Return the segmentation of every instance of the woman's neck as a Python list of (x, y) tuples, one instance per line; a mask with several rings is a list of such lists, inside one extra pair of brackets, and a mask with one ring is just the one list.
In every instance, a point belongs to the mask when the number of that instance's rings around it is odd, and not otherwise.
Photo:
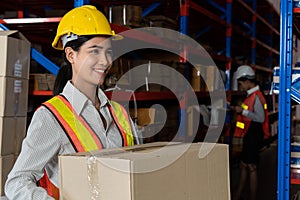
[(80, 84), (75, 82), (75, 84), (73, 81), (73, 85), (84, 94), (92, 101), (93, 105), (96, 105), (97, 101), (98, 103), (99, 101), (97, 94), (98, 86), (89, 85), (85, 84)]

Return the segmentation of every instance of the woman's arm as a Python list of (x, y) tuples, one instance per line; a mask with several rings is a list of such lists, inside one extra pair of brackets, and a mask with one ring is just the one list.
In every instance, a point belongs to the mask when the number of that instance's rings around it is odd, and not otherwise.
[(29, 126), (26, 137), (23, 142), (21, 151), (15, 164), (8, 176), (5, 186), (5, 193), (8, 198), (12, 200), (48, 200), (52, 199), (43, 188), (37, 186), (37, 181), (42, 177), (46, 164), (57, 155), (61, 146), (61, 135), (58, 130), (58, 124), (51, 113), (41, 106), (35, 113)]

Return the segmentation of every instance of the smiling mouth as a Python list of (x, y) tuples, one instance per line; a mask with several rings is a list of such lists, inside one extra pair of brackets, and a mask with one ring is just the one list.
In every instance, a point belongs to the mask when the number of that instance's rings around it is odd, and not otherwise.
[(108, 70), (108, 68), (104, 69), (95, 69), (93, 70), (99, 73), (106, 73)]

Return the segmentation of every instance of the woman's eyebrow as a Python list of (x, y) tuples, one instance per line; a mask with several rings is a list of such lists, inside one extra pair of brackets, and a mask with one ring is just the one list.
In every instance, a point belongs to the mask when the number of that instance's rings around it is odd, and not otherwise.
[[(95, 48), (100, 49), (104, 49), (104, 47), (99, 45), (95, 45), (88, 47), (88, 49)], [(109, 47), (106, 49), (109, 50), (113, 48)]]
[(103, 49), (103, 46), (95, 45), (88, 47), (90, 50), (90, 48), (94, 48)]

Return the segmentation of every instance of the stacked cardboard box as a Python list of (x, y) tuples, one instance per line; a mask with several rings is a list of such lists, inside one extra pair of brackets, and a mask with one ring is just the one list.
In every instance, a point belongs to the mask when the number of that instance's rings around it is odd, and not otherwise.
[(109, 10), (105, 11), (108, 13), (108, 18), (110, 22), (116, 24), (125, 26), (138, 27), (139, 27), (142, 19), (142, 7), (134, 5), (121, 5), (119, 6), (114, 6), (107, 9)]
[(180, 200), (219, 199), (230, 199), (230, 188), (228, 146), (223, 144), (193, 143), (170, 143), (158, 142), (156, 143), (149, 143), (121, 149), (105, 149), (100, 151), (80, 153), (69, 155), (63, 155), (59, 157), (60, 177), (60, 199), (70, 199), (74, 200), (89, 199), (116, 200), (118, 199), (129, 200), (167, 200), (165, 199)]
[(0, 109), (0, 149), (1, 153), (0, 162), (0, 170), (2, 178), (0, 182), (0, 194), (3, 195), (3, 187), (6, 180), (7, 176), (13, 165), (16, 157), (17, 157), (20, 151), (22, 141), (25, 136), (26, 130), (26, 123), (28, 95), (29, 74), (30, 52), (30, 44), (26, 38), (18, 31), (0, 31)]
[(204, 91), (209, 92), (221, 90), (224, 90), (225, 77), (222, 77), (224, 73), (215, 66), (207, 66), (197, 65), (192, 68), (191, 79), (190, 83), (194, 90), (195, 91)]
[(56, 76), (52, 74), (40, 73), (31, 73), (30, 75), (30, 79), (29, 86), (30, 90), (41, 90), (45, 91), (49, 90), (53, 90), (55, 80)]

